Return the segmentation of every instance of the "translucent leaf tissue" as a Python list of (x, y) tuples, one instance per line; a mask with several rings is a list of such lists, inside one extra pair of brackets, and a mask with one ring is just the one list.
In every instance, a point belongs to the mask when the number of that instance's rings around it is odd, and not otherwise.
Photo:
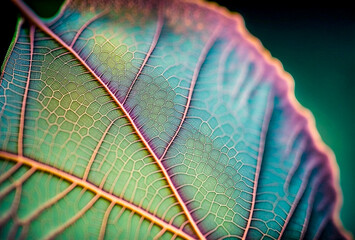
[(65, 2), (55, 17), (49, 20), (39, 18), (22, 0), (12, 0), (22, 13), (15, 35), (2, 66), (0, 82), (0, 239), (217, 239), (348, 239), (339, 220), (339, 211), (341, 196), (338, 181), (338, 168), (332, 153), (321, 140), (315, 128), (313, 116), (298, 104), (294, 96), (292, 79), (262, 46), (259, 41), (248, 33), (240, 16), (212, 3), (185, 0), (163, 1), (86, 0)]

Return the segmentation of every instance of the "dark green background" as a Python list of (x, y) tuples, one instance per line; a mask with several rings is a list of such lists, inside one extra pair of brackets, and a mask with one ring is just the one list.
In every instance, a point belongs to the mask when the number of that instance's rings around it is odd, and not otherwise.
[[(351, 7), (340, 7), (332, 2), (327, 6), (321, 5), (314, 7), (287, 6), (280, 4), (269, 5), (247, 4), (243, 2), (234, 3), (220, 0), (219, 4), (228, 7), (230, 11), (238, 12), (243, 16), (248, 30), (262, 42), (266, 49), (270, 51), (273, 56), (281, 60), (286, 71), (290, 73), (295, 80), (295, 88), (296, 96), (300, 103), (312, 111), (316, 119), (316, 125), (325, 143), (331, 147), (336, 155), (340, 170), (340, 181), (344, 196), (341, 217), (346, 229), (355, 235), (355, 224), (353, 218), (355, 214), (353, 204), (355, 200), (355, 174), (354, 170), (355, 164), (355, 146), (354, 142), (355, 132), (355, 103), (354, 99), (355, 89), (355, 9)], [(4, 59), (5, 54), (12, 38), (19, 13), (9, 0), (6, 0), (5, 9), (0, 17), (2, 29), (1, 34), (0, 59)], [(27, 0), (28, 4), (42, 16), (47, 17), (52, 16), (60, 6), (61, 0)]]
[(280, 6), (272, 8), (268, 7), (258, 8), (229, 6), (231, 10), (241, 13), (244, 18), (247, 29), (255, 36), (259, 38), (265, 47), (273, 56), (281, 61), (285, 70), (291, 74), (295, 81), (295, 91), (296, 97), (302, 105), (311, 110), (316, 120), (316, 126), (325, 143), (332, 148), (336, 156), (340, 171), (340, 182), (343, 193), (343, 206), (341, 212), (341, 218), (346, 229), (355, 235), (354, 209), (355, 197), (355, 145), (354, 141), (355, 133), (355, 73), (355, 8), (325, 7), (318, 8), (284, 7)]

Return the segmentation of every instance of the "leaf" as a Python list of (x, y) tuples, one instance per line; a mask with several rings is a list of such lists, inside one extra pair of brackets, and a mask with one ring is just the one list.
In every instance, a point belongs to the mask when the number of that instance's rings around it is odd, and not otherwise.
[(67, 1), (54, 19), (48, 21), (38, 18), (21, 0), (14, 0), (26, 20), (19, 20), (16, 34), (3, 65), (0, 89), (0, 163), (0, 222), (2, 238), (91, 238), (148, 239), (152, 238), (215, 239), (230, 237), (248, 239), (291, 239), (324, 237), (345, 238), (345, 233), (338, 219), (340, 199), (336, 164), (332, 153), (322, 142), (315, 129), (312, 116), (294, 99), (292, 79), (261, 45), (258, 41), (247, 32), (239, 15), (232, 15), (219, 7), (204, 2), (176, 1), (167, 2), (161, 1)]

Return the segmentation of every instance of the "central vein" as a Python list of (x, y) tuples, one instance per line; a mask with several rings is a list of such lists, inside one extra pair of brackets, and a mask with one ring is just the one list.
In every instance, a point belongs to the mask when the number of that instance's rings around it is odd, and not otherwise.
[(147, 149), (161, 170), (169, 186), (184, 212), (195, 232), (200, 239), (205, 239), (205, 236), (201, 232), (195, 221), (189, 211), (185, 203), (182, 199), (163, 165), (160, 160), (152, 149), (148, 142), (143, 135), (123, 105), (103, 81), (90, 67), (73, 48), (66, 43), (57, 35), (43, 23), (41, 19), (24, 3), (20, 0), (13, 0), (14, 4), (19, 8), (22, 13), (30, 22), (34, 24), (40, 29), (51, 37), (57, 42), (70, 52), (90, 73), (101, 85), (113, 99), (123, 112)]

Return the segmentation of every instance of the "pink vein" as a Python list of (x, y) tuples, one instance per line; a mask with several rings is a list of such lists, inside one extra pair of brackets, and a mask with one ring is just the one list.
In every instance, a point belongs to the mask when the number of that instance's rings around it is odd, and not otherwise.
[(149, 50), (139, 70), (131, 84), (125, 97), (123, 101), (122, 100), (122, 105), (125, 104), (125, 103), (129, 96), (130, 92), (131, 92), (134, 85), (142, 71), (147, 62), (156, 46), (157, 43), (160, 36), (163, 24), (163, 15), (161, 9), (159, 9), (159, 15), (157, 23), (156, 31), (152, 42)]
[(32, 66), (33, 51), (34, 45), (34, 37), (35, 27), (33, 26), (31, 26), (30, 31), (30, 56), (29, 67), (26, 85), (25, 89), (22, 103), (20, 120), (19, 127), (18, 146), (18, 154), (22, 156), (23, 154), (23, 138), (24, 128), (25, 114), (27, 98), (29, 88), (30, 76), (32, 74), (30, 74)]
[(204, 47), (199, 58), (195, 69), (192, 78), (189, 89), (189, 92), (187, 100), (185, 109), (179, 125), (173, 136), (169, 142), (162, 155), (160, 159), (160, 160), (164, 159), (164, 158), (170, 147), (174, 141), (182, 127), (187, 115), (187, 113), (190, 107), (192, 97), (198, 76), (200, 72), (202, 65), (204, 62), (209, 51), (216, 40), (217, 36), (219, 32), (219, 26), (218, 26)]
[(311, 163), (306, 167), (308, 167), (307, 172), (305, 175), (304, 179), (302, 179), (302, 182), (300, 187), (295, 198), (287, 216), (283, 226), (282, 225), (281, 231), (279, 235), (278, 240), (282, 238), (283, 234), (295, 211), (303, 195), (306, 190), (307, 186), (309, 183), (312, 172), (312, 170), (316, 167), (318, 163), (313, 161), (311, 161)]
[(95, 21), (108, 13), (107, 9), (106, 11), (100, 12), (100, 13), (96, 15), (85, 23), (78, 31), (72, 41), (70, 45), (68, 45), (72, 48), (79, 37), (84, 30), (91, 24)]
[(130, 210), (135, 213), (139, 214), (145, 218), (166, 229), (172, 232), (177, 234), (182, 237), (187, 239), (191, 239), (191, 236), (190, 236), (181, 230), (176, 228), (175, 226), (171, 225), (152, 214), (141, 208), (127, 201), (105, 191), (99, 188), (95, 185), (54, 167), (48, 165), (37, 161), (33, 159), (24, 156), (20, 156), (9, 152), (0, 151), (0, 157), (13, 161), (22, 163), (32, 168), (23, 176), (26, 176), (17, 181), (14, 186), (18, 186), (37, 170), (39, 170), (53, 175), (66, 180), (91, 191), (97, 195), (108, 200), (124, 207)]
[[(299, 239), (305, 239), (305, 237), (304, 236), (308, 227), (308, 225), (310, 218), (311, 212), (313, 208), (315, 203), (314, 201), (317, 191), (315, 191), (313, 190), (310, 195), (307, 202), (307, 207), (305, 220), (302, 226), (301, 234)], [(325, 181), (324, 177), (326, 177), (326, 176), (323, 172), (317, 179), (313, 181), (313, 183), (311, 187), (312, 188), (319, 186), (321, 183), (321, 181)], [(284, 230), (282, 230), (280, 234), (281, 238), (282, 237)], [(285, 226), (285, 230), (286, 228), (288, 226)], [(311, 181), (310, 179), (309, 181)], [(303, 199), (303, 196), (302, 197)], [(279, 238), (280, 240), (280, 237)]]
[(102, 86), (112, 98), (121, 109), (144, 144), (160, 168), (165, 178), (179, 203), (188, 219), (190, 221), (191, 225), (197, 234), (199, 238), (204, 239), (203, 235), (200, 231), (186, 206), (174, 185), (173, 184), (166, 170), (142, 134), (127, 111), (124, 107), (118, 100), (108, 87), (87, 64), (77, 53), (60, 38), (45, 25), (38, 17), (25, 3), (20, 0), (12, 0), (15, 5), (19, 8), (23, 15), (27, 18), (39, 28), (50, 36), (75, 56), (82, 65), (99, 81)]
[(267, 132), (268, 132), (268, 128), (271, 118), (273, 106), (273, 94), (270, 94), (269, 97), (266, 107), (266, 112), (263, 123), (261, 132), (259, 148), (259, 154), (258, 154), (256, 170), (254, 182), (252, 200), (250, 212), (246, 228), (243, 235), (242, 239), (246, 239), (248, 232), (250, 228), (253, 214), (255, 206), (256, 196), (258, 184), (259, 177), (261, 169), (261, 165), (262, 163), (265, 144)]

